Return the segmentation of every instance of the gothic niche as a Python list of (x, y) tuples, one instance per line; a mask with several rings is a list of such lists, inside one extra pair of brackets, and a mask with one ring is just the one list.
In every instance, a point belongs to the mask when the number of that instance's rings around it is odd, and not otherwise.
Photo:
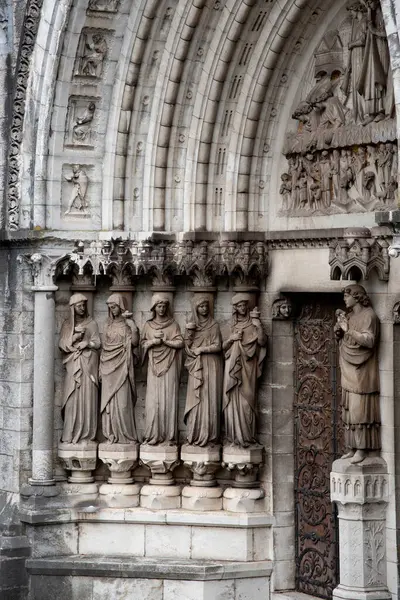
[(394, 100), (393, 83), (383, 17), (379, 4), (376, 0), (363, 0), (347, 6), (347, 16), (336, 29), (327, 31), (314, 56), (313, 80), (292, 114), (293, 119), (297, 120), (297, 131), (288, 134), (284, 151), (287, 159), (287, 167), (281, 178), (280, 193), (282, 197), (281, 215), (300, 216), (312, 214), (358, 213), (394, 206), (397, 186), (397, 144), (394, 117)]

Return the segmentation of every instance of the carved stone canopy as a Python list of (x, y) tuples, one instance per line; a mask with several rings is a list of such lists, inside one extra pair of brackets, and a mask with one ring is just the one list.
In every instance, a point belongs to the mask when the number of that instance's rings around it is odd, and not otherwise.
[(347, 280), (351, 279), (356, 280), (367, 280), (371, 271), (376, 270), (379, 280), (386, 281), (389, 279), (389, 268), (390, 268), (388, 251), (389, 245), (386, 240), (372, 237), (370, 230), (366, 228), (356, 228), (358, 229), (347, 230), (343, 239), (333, 241), (330, 245), (330, 255), (329, 259), (331, 280)]

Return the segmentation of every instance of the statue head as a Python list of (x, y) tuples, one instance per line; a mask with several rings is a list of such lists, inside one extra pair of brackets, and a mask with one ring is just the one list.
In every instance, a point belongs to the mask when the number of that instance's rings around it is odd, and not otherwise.
[(233, 310), (233, 314), (235, 318), (242, 317), (248, 314), (250, 307), (249, 307), (251, 296), (247, 293), (238, 293), (233, 296), (231, 301)]
[(88, 300), (87, 297), (80, 293), (77, 293), (72, 295), (69, 301), (69, 304), (71, 308), (72, 314), (77, 316), (82, 317), (87, 315), (87, 304)]
[(168, 317), (172, 317), (171, 311), (170, 300), (168, 295), (161, 293), (157, 293), (152, 296), (151, 307), (152, 319), (156, 319), (158, 317), (164, 319)]
[(120, 294), (114, 293), (107, 299), (106, 303), (108, 307), (109, 318), (115, 318), (117, 317), (127, 310), (125, 298)]
[(343, 290), (345, 303), (347, 308), (351, 308), (355, 303), (348, 299), (352, 299), (363, 306), (370, 306), (370, 300), (368, 295), (364, 287), (358, 284), (355, 284), (348, 286)]

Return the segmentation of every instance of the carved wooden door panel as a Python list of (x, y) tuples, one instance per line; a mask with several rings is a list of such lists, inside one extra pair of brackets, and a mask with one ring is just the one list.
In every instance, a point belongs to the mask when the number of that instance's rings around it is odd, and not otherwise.
[(296, 371), (295, 394), (295, 507), (296, 547), (296, 590), (323, 598), (331, 598), (333, 590), (338, 583), (338, 526), (335, 508), (330, 501), (329, 480), (332, 463), (343, 450), (343, 433), (340, 421), (340, 398), (337, 348), (333, 333), (335, 306), (327, 299), (309, 297), (302, 305), (299, 316), (295, 324), (295, 351)]

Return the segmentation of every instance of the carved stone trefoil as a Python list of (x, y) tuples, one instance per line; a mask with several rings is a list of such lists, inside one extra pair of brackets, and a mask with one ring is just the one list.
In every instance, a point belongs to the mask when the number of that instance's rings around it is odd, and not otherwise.
[(389, 245), (385, 239), (379, 239), (372, 237), (371, 232), (365, 228), (347, 230), (343, 239), (333, 241), (330, 245), (330, 253), (329, 260), (331, 280), (347, 280), (351, 279), (358, 280), (367, 280), (370, 274), (374, 269), (377, 273), (380, 281), (387, 281), (389, 277), (390, 264), (388, 251)]

